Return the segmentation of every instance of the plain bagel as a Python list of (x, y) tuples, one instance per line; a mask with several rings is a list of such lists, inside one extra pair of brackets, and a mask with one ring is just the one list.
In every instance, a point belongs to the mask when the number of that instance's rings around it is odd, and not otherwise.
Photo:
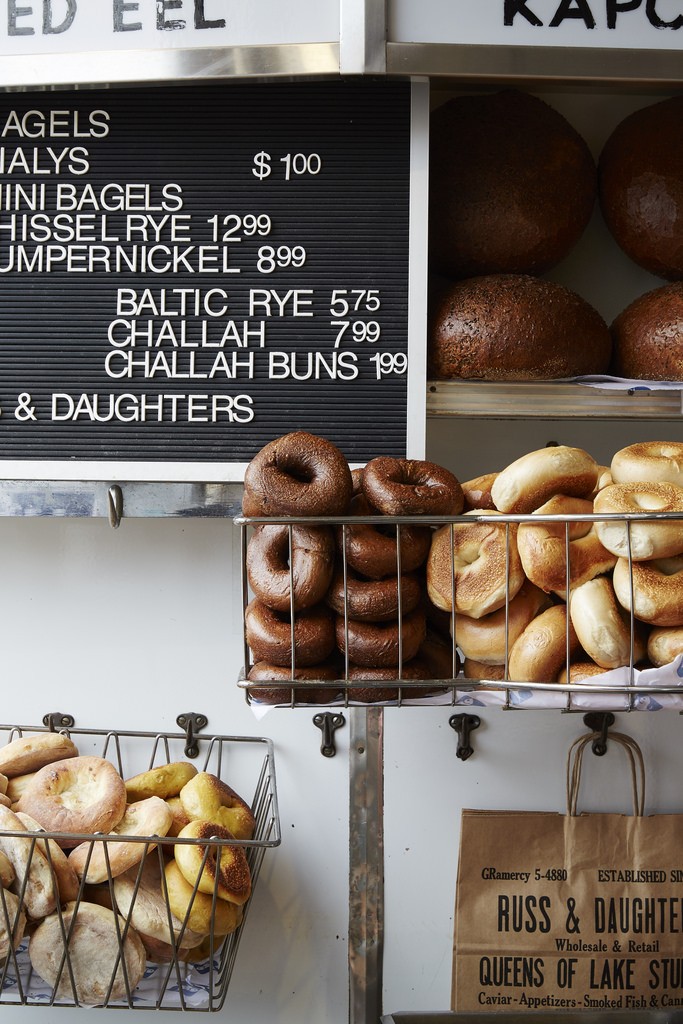
[(162, 942), (184, 948), (195, 947), (201, 943), (204, 932), (196, 932), (184, 925), (183, 918), (169, 912), (169, 907), (164, 895), (162, 884), (161, 868), (158, 855), (146, 857), (143, 865), (132, 868), (115, 879), (113, 886), (116, 905), (119, 911), (141, 936), (149, 936)]
[(635, 623), (633, 651), (631, 645), (630, 619), (617, 602), (611, 580), (603, 576), (583, 583), (573, 591), (570, 598), (570, 613), (571, 621), (584, 651), (597, 665), (606, 670), (630, 665), (632, 651), (634, 665), (645, 656), (645, 641), (642, 624)]
[(671, 483), (683, 487), (683, 442), (649, 441), (632, 444), (615, 453), (611, 463), (611, 473), (613, 482), (618, 484), (639, 483)]
[(514, 644), (510, 653), (508, 669), (509, 680), (535, 682), (550, 682), (555, 681), (561, 669), (566, 664), (567, 652), (570, 658), (575, 654), (579, 646), (579, 641), (573, 626), (567, 614), (566, 605), (554, 605), (533, 619)]
[[(479, 618), (502, 607), (518, 593), (525, 579), (517, 547), (517, 525), (496, 522), (497, 512), (477, 510), (466, 514), (465, 520), (440, 527), (433, 535), (427, 566), (427, 588), (430, 599), (440, 610), (457, 612)], [(468, 516), (484, 516), (481, 520), (466, 521)]]
[[(97, 832), (110, 832), (123, 817), (126, 810), (126, 792), (125, 785), (113, 764), (106, 759), (86, 755), (55, 762), (42, 768), (35, 774), (16, 806), (32, 816), (49, 832), (91, 834)], [(81, 840), (59, 840), (62, 847), (77, 846)]]
[[(631, 612), (631, 589), (633, 590), (633, 613), (636, 618), (651, 625), (663, 627), (683, 626), (683, 557), (674, 557), (667, 559), (656, 559), (651, 561), (632, 563), (630, 572), (628, 559), (619, 559), (613, 574), (614, 589), (618, 600), (622, 607)], [(634, 584), (631, 588), (631, 572)]]
[(648, 658), (654, 666), (659, 667), (672, 662), (679, 654), (683, 653), (683, 626), (677, 627), (657, 627), (652, 629), (648, 637), (647, 650)]
[(599, 474), (599, 466), (589, 453), (579, 448), (558, 445), (543, 448), (526, 454), (510, 464), (498, 474), (491, 488), (491, 495), (497, 509), (502, 513), (525, 514), (533, 512), (555, 495), (561, 494), (573, 497), (584, 497), (593, 493)]
[[(554, 592), (562, 596), (566, 593), (568, 584), (572, 588), (611, 570), (616, 562), (616, 557), (602, 545), (593, 522), (587, 521), (565, 522), (559, 521), (520, 522), (517, 535), (517, 544), (522, 565), (528, 579), (546, 592)], [(593, 504), (590, 500), (556, 495), (534, 512), (536, 516), (556, 516), (589, 515), (593, 512)], [(569, 548), (569, 568), (567, 564), (567, 544)]]
[[(596, 530), (604, 547), (619, 557), (642, 561), (673, 556), (683, 553), (683, 518), (655, 520), (604, 520), (596, 522)], [(683, 515), (683, 488), (669, 482), (613, 484), (602, 489), (594, 498), (594, 513), (636, 515), (670, 513)]]
[(494, 612), (479, 618), (456, 614), (454, 635), (456, 643), (463, 653), (466, 659), (488, 665), (503, 665), (513, 644), (536, 615), (549, 606), (551, 602), (547, 594), (527, 580), (509, 604), (507, 610), (503, 607)]

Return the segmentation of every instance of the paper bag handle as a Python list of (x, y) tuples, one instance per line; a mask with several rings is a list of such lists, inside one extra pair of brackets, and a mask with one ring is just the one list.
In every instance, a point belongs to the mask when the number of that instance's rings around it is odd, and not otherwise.
[[(645, 770), (642, 752), (636, 741), (626, 734), (610, 731), (610, 740), (619, 744), (625, 751), (629, 761), (633, 802), (633, 815), (643, 817), (645, 800)], [(567, 811), (570, 816), (575, 816), (579, 813), (577, 808), (584, 752), (587, 745), (593, 743), (598, 733), (590, 733), (576, 739), (570, 747), (567, 759)]]

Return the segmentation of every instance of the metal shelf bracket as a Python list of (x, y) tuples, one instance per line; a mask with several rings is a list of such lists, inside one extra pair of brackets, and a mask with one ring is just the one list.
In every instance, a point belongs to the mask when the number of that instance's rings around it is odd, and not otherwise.
[(608, 730), (615, 722), (615, 716), (610, 712), (590, 712), (583, 716), (584, 724), (596, 734), (591, 746), (593, 753), (598, 756), (602, 756), (606, 754), (607, 750), (607, 744)]
[(449, 724), (458, 734), (459, 740), (456, 754), (459, 759), (466, 760), (473, 754), (474, 750), (470, 742), (470, 736), (471, 732), (479, 727), (481, 721), (478, 715), (458, 714), (450, 717)]
[(345, 725), (345, 719), (344, 714), (328, 712), (316, 714), (313, 718), (313, 724), (322, 731), (322, 740), (320, 750), (321, 754), (326, 757), (333, 757), (336, 753), (335, 737), (334, 736), (335, 731)]
[(204, 728), (208, 725), (208, 717), (202, 714), (190, 713), (186, 713), (178, 716), (176, 720), (177, 725), (185, 731), (186, 743), (184, 752), (187, 757), (193, 759), (197, 757), (199, 753), (199, 746), (195, 736), (195, 730), (198, 731)]

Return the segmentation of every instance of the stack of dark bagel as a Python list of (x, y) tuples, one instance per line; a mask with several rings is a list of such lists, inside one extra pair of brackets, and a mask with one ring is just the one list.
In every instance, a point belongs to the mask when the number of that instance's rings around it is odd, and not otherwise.
[[(683, 443), (646, 441), (617, 451), (610, 466), (602, 466), (584, 449), (556, 445), (528, 453), (501, 470), (461, 483), (448, 471), (429, 462), (379, 457), (352, 474), (337, 449), (330, 446), (344, 485), (333, 502), (327, 469), (318, 474), (305, 471), (298, 454), (312, 436), (300, 433), (280, 439), (259, 454), (246, 475), (244, 507), (253, 515), (266, 515), (250, 481), (261, 460), (278, 466), (287, 483), (288, 500), (276, 506), (284, 526), (257, 525), (248, 545), (249, 580), (256, 595), (246, 610), (246, 636), (256, 662), (248, 674), (251, 681), (289, 680), (290, 688), (254, 688), (253, 697), (275, 703), (316, 697), (327, 704), (337, 696), (334, 683), (321, 688), (321, 679), (374, 684), (348, 688), (352, 700), (393, 700), (398, 690), (378, 683), (398, 679), (452, 679), (459, 673), (458, 653), (464, 655), (465, 677), (530, 681), (565, 681), (568, 651), (571, 681), (630, 664), (660, 667), (683, 651), (683, 519), (593, 520), (593, 515), (683, 513)], [(325, 524), (286, 525), (287, 516), (330, 518)], [(303, 604), (297, 592), (299, 578), (308, 578)], [(318, 437), (310, 439), (317, 452), (329, 452)], [(275, 488), (269, 488), (269, 515), (274, 514)], [(497, 516), (519, 516), (520, 520), (497, 522)], [(408, 520), (382, 524), (385, 515)], [(326, 511), (315, 511), (324, 492)], [(569, 516), (587, 517), (566, 525)], [(303, 683), (292, 696), (293, 680)]]
[[(294, 699), (328, 703), (337, 696), (338, 688), (321, 686), (321, 681), (345, 678), (375, 685), (352, 687), (351, 698), (361, 701), (393, 699), (397, 688), (379, 688), (378, 680), (447, 678), (453, 673), (450, 643), (440, 642), (428, 629), (424, 571), (431, 541), (431, 528), (426, 524), (383, 527), (382, 522), (287, 524), (286, 517), (342, 517), (375, 520), (384, 516), (458, 515), (464, 498), (458, 481), (449, 471), (425, 461), (381, 457), (353, 473), (341, 452), (327, 440), (304, 432), (293, 432), (266, 445), (251, 462), (245, 475), (244, 510), (249, 517), (281, 517), (282, 523), (257, 524), (247, 547), (247, 576), (254, 595), (245, 612), (246, 637), (255, 661), (247, 676), (252, 682), (287, 680), (301, 684), (294, 688)], [(260, 686), (251, 691), (258, 700), (273, 703), (290, 702), (292, 688)]]

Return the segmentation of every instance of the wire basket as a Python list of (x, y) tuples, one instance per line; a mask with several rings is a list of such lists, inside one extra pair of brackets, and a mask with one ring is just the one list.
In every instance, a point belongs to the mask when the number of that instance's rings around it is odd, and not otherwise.
[[(256, 825), (252, 839), (227, 838), (218, 827), (215, 834), (202, 839), (161, 836), (71, 832), (0, 830), (0, 852), (10, 852), (15, 879), (0, 890), (0, 1004), (67, 1007), (87, 1005), (111, 1008), (218, 1011), (224, 1004), (237, 952), (266, 849), (281, 842), (272, 742), (261, 737), (203, 736), (189, 733), (108, 732), (68, 727), (58, 729), (74, 741), (79, 753), (109, 760), (124, 780), (153, 768), (193, 758), (198, 772), (208, 772), (230, 786), (250, 807)], [(210, 893), (200, 891), (206, 868), (234, 856), (248, 865), (252, 893), (240, 909), (218, 896), (218, 870)], [(197, 865), (195, 885), (185, 882), (186, 914), (172, 913), (170, 865), (179, 846), (192, 853)], [(70, 852), (59, 845), (85, 843), (89, 855), (74, 892), (64, 881), (63, 863)], [(23, 735), (54, 731), (54, 718), (72, 723), (68, 716), (47, 716), (45, 727), (0, 725), (0, 745)], [(36, 887), (51, 888), (57, 893), (52, 911), (34, 921), (27, 910)], [(96, 857), (104, 867), (98, 884), (88, 883), (88, 865)], [(133, 865), (120, 875), (118, 871), (122, 851)], [(153, 925), (148, 936), (140, 931), (140, 923)], [(101, 948), (98, 928), (107, 932)], [(201, 932), (195, 921), (202, 912)]]
[[(241, 530), (244, 625), (244, 661), (238, 682), (249, 703), (299, 707), (366, 704), (397, 706), (423, 704), (500, 706), (506, 709), (558, 709), (564, 711), (609, 710), (625, 711), (670, 709), (683, 710), (683, 653), (664, 667), (643, 669), (636, 656), (634, 639), (639, 625), (633, 612), (637, 590), (634, 584), (633, 531), (647, 525), (683, 524), (683, 513), (659, 513), (511, 514), (470, 512), (467, 516), (397, 516), (373, 515), (326, 517), (235, 517), (234, 522)], [(393, 678), (372, 680), (370, 671), (360, 684), (350, 676), (349, 633), (352, 619), (348, 586), (350, 571), (346, 552), (350, 534), (359, 526), (375, 527), (395, 536), (395, 579), (402, 579), (401, 552), (406, 531), (417, 526), (433, 532), (472, 523), (494, 523), (504, 536), (505, 598), (500, 613), (505, 631), (503, 664), (490, 665), (491, 675), (473, 676), (467, 674), (465, 658), (459, 644), (458, 623), (455, 611), (441, 612), (440, 636), (448, 647), (438, 675), (416, 679), (408, 670), (411, 661), (405, 657), (406, 639), (399, 584), (397, 598), (396, 631), (398, 656)], [(575, 588), (571, 581), (572, 531), (578, 526), (592, 527), (599, 522), (623, 527), (630, 596), (630, 611), (626, 612), (626, 627), (630, 634), (630, 652), (618, 667), (587, 678), (576, 678), (572, 672), (569, 636), (569, 615), (565, 634), (565, 682), (556, 678), (524, 679), (509, 674), (510, 638), (510, 605), (515, 595), (510, 590), (510, 565), (514, 531), (525, 525), (554, 527), (564, 554), (564, 604), (568, 607)], [(337, 678), (311, 676), (302, 683), (295, 639), (293, 560), (293, 531), (297, 525), (332, 528), (337, 534), (337, 556), (343, 581), (342, 607), (337, 612)], [(254, 596), (247, 571), (248, 548), (253, 531), (268, 524), (288, 527), (290, 610), (282, 617), (290, 622), (289, 659), (276, 677), (252, 679), (249, 674), (255, 660), (247, 638), (247, 609)], [(454, 572), (449, 607), (456, 608), (456, 585)], [(450, 561), (454, 564), (453, 534), (451, 530)]]

